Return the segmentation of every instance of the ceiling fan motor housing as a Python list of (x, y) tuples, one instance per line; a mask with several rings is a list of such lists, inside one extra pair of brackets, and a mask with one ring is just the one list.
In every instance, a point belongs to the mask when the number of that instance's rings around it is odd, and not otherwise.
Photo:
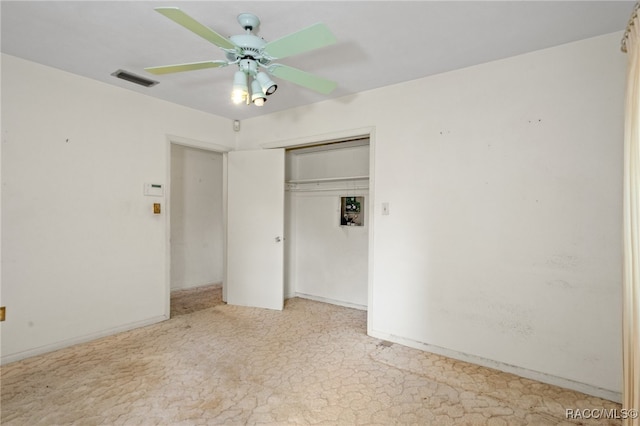
[(230, 37), (231, 42), (235, 44), (238, 48), (234, 51), (229, 51), (227, 54), (227, 58), (234, 61), (239, 59), (250, 58), (260, 62), (265, 65), (269, 63), (270, 59), (266, 57), (263, 52), (266, 42), (261, 38), (252, 34), (243, 34), (239, 35), (235, 35)]

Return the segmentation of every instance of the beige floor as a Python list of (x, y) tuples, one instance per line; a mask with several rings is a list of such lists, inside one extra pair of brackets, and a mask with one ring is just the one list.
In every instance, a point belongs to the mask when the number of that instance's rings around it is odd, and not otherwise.
[(568, 421), (565, 417), (565, 408), (621, 408), (618, 404), (522, 378), (378, 340), (366, 336), (366, 312), (296, 298), (288, 300), (283, 312), (221, 305), (217, 290), (187, 291), (172, 301), (172, 320), (2, 366), (1, 421), (3, 425), (213, 425), (224, 424), (305, 425), (309, 424), (334, 425), (549, 425), (592, 424), (617, 425), (619, 421)]

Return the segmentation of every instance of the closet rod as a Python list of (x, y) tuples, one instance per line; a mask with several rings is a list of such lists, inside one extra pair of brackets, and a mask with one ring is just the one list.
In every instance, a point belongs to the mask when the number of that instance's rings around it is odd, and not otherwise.
[(286, 182), (287, 183), (295, 184), (312, 183), (330, 182), (341, 181), (364, 180), (368, 180), (370, 176), (366, 175), (361, 176), (338, 177), (320, 178), (316, 178), (296, 179), (292, 179)]
[(330, 191), (340, 191), (349, 193), (354, 191), (363, 190), (367, 190), (370, 188), (367, 186), (365, 187), (354, 187), (344, 188), (346, 187), (328, 188), (321, 187), (315, 188), (286, 188), (286, 191), (293, 192), (307, 192)]

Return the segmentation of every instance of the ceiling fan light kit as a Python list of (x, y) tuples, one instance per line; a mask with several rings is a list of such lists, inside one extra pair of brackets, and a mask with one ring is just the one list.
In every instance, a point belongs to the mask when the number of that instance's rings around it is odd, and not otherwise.
[(256, 79), (252, 81), (251, 90), (251, 102), (255, 104), (253, 105), (259, 106), (263, 106), (267, 99), (265, 94)]
[(254, 34), (260, 24), (258, 17), (250, 13), (241, 13), (236, 19), (246, 33), (226, 38), (200, 23), (175, 7), (162, 7), (155, 10), (182, 26), (222, 49), (225, 53), (226, 61), (215, 60), (146, 68), (146, 71), (157, 75), (178, 72), (237, 65), (238, 69), (234, 74), (231, 98), (233, 103), (252, 103), (257, 106), (262, 106), (269, 95), (273, 94), (279, 86), (270, 79), (269, 74), (326, 95), (334, 90), (337, 84), (329, 80), (283, 64), (273, 63), (274, 60), (299, 54), (335, 43), (336, 39), (324, 24), (316, 24), (271, 42), (267, 42)]
[(256, 78), (263, 91), (266, 95), (270, 95), (274, 93), (277, 89), (277, 85), (271, 80), (267, 74), (263, 72), (259, 72)]
[(238, 104), (246, 101), (248, 96), (247, 77), (245, 73), (239, 70), (235, 72), (234, 77), (233, 85), (231, 95), (232, 102)]

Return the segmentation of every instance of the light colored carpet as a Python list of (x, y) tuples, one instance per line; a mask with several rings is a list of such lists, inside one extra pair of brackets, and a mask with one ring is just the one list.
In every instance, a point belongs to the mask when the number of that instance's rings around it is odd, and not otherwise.
[(620, 408), (619, 404), (379, 340), (366, 336), (366, 312), (302, 299), (287, 300), (284, 311), (272, 311), (221, 304), (173, 317), (168, 321), (2, 366), (1, 421), (3, 425), (309, 425), (561, 425), (579, 424), (620, 425), (620, 420), (570, 421), (565, 418), (565, 408)]

